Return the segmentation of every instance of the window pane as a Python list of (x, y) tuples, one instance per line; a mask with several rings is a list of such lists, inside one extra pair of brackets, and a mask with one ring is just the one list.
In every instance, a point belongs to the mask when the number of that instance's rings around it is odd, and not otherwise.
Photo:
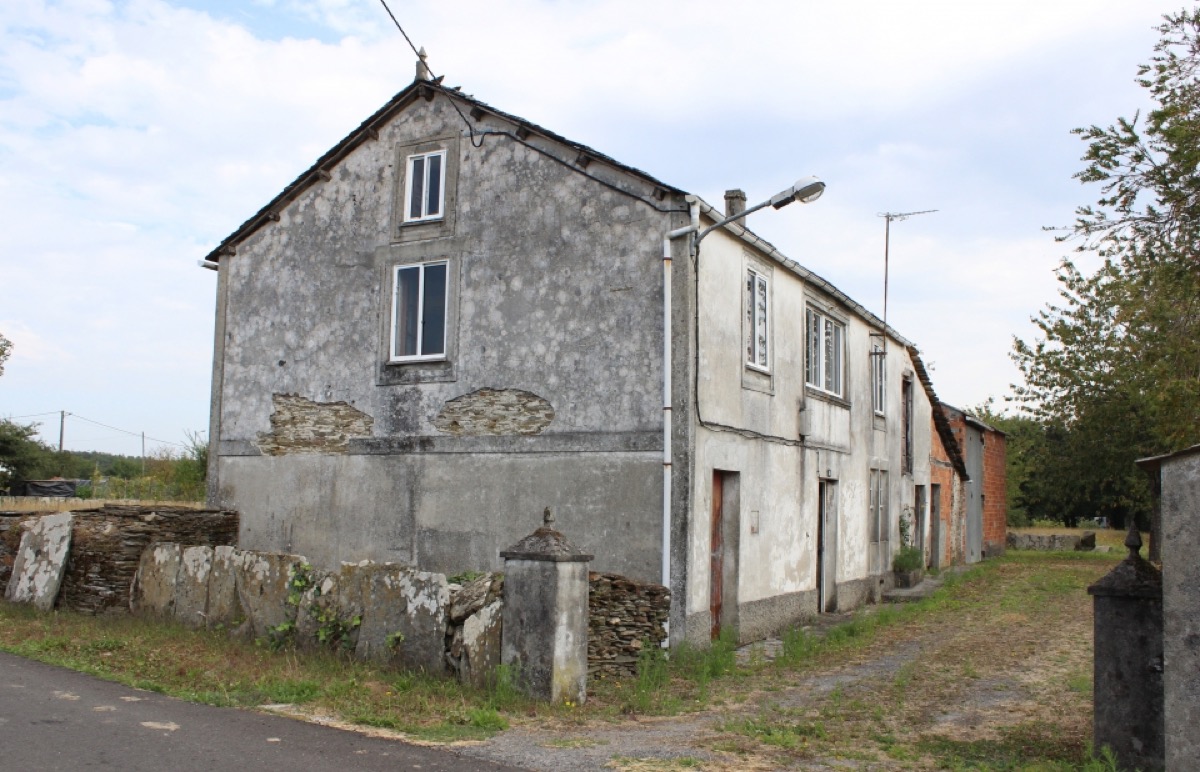
[(824, 373), (823, 384), (823, 388), (828, 391), (834, 391), (832, 361), (834, 345), (833, 337), (834, 331), (834, 326), (831, 320), (825, 319), (824, 324), (823, 351), (823, 366)]
[(441, 214), (441, 177), (442, 158), (440, 154), (427, 157), (428, 175), (428, 186), (427, 204), (425, 214), (427, 216), (435, 216)]
[(843, 327), (837, 323), (832, 323), (833, 332), (832, 339), (832, 349), (828, 364), (832, 377), (830, 391), (842, 395), (842, 377)]
[(440, 265), (426, 266), (424, 272), (424, 300), (422, 318), (421, 355), (445, 354), (446, 285), (447, 267), (444, 263)]
[(767, 338), (767, 313), (768, 301), (767, 294), (768, 290), (766, 278), (756, 276), (758, 289), (756, 306), (757, 314), (756, 324), (757, 348), (757, 363), (764, 368), (768, 366)]
[(746, 316), (746, 362), (755, 362), (754, 294), (754, 280), (755, 276), (753, 271), (747, 271), (745, 300)]
[(394, 356), (413, 356), (419, 353), (417, 347), (420, 271), (419, 267), (399, 268), (396, 275), (395, 342)]
[(425, 157), (413, 157), (411, 161), (411, 167), (409, 171), (410, 198), (409, 205), (409, 219), (420, 219), (423, 213), (422, 206), (425, 177)]
[(818, 338), (816, 330), (819, 326), (815, 324), (817, 320), (813, 310), (806, 309), (806, 325), (805, 368), (806, 382), (814, 385), (818, 384), (816, 373), (816, 342)]

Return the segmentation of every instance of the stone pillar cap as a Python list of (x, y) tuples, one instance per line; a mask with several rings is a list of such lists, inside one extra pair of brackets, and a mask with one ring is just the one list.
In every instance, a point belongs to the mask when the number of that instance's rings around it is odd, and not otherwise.
[(1124, 544), (1129, 550), (1129, 555), (1110, 572), (1088, 588), (1088, 593), (1094, 596), (1162, 598), (1162, 575), (1159, 569), (1139, 555), (1142, 542), (1134, 520), (1131, 525)]
[(584, 553), (567, 539), (563, 534), (552, 527), (554, 518), (550, 508), (546, 508), (544, 515), (544, 525), (509, 548), (500, 552), (500, 556), (507, 560), (526, 560), (552, 562), (590, 562), (595, 555)]

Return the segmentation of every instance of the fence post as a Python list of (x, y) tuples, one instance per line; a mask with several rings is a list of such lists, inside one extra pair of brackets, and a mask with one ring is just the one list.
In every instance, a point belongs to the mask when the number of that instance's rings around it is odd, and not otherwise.
[(588, 563), (594, 556), (582, 552), (553, 527), (554, 519), (550, 508), (545, 508), (544, 525), (499, 555), (505, 560), (504, 603), (502, 617), (501, 661), (514, 670), (519, 687), (535, 699), (560, 703), (582, 704), (586, 698), (588, 616)]

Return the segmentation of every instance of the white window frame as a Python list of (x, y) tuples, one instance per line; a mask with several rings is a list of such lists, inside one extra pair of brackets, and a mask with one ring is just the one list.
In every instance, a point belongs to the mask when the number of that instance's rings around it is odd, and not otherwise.
[[(434, 151), (414, 154), (407, 156), (406, 163), (405, 186), (403, 222), (420, 222), (441, 220), (445, 217), (447, 151), (444, 149)], [(435, 157), (439, 159), (437, 180), (438, 186), (437, 211), (430, 211), (428, 194), (430, 179), (429, 169), (431, 165), (428, 160)], [(413, 214), (414, 181), (419, 177), (421, 181), (421, 197), (418, 216)], [(415, 169), (419, 160), (423, 171), (418, 175)]]
[[(446, 360), (449, 335), (449, 310), (451, 273), (449, 263), (446, 259), (432, 262), (401, 264), (392, 267), (392, 282), (391, 321), (389, 339), (389, 361), (394, 363), (405, 362), (437, 361)], [(400, 278), (401, 272), (414, 269), (418, 271), (418, 283), (417, 292), (418, 304), (416, 316), (417, 327), (416, 334), (417, 353), (413, 354), (397, 354), (398, 339), (400, 290)], [(442, 302), (442, 339), (440, 352), (426, 353), (422, 350), (424, 346), (426, 287), (425, 275), (428, 268), (439, 266), (445, 268), (445, 277)]]
[[(846, 324), (812, 305), (806, 307), (805, 328), (805, 379), (808, 386), (819, 391), (844, 399), (846, 391)], [(831, 354), (837, 360), (832, 366), (828, 360)], [(814, 322), (819, 336), (813, 337)]]
[(882, 416), (886, 415), (886, 402), (887, 392), (886, 388), (887, 374), (886, 349), (883, 342), (873, 340), (871, 349), (872, 397), (873, 410), (875, 415)]
[[(765, 373), (770, 373), (770, 278), (768, 274), (752, 266), (746, 269), (745, 298), (745, 363), (748, 368)], [(758, 302), (761, 295), (762, 307)]]

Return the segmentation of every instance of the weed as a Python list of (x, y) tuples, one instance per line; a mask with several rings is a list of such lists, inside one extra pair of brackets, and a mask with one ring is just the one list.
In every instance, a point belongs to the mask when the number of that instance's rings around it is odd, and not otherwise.
[(829, 736), (823, 724), (816, 722), (789, 723), (785, 721), (777, 721), (764, 717), (744, 719), (727, 723), (721, 728), (727, 732), (748, 736), (766, 744), (788, 749), (793, 749), (808, 743), (810, 739), (815, 740), (825, 740)]

